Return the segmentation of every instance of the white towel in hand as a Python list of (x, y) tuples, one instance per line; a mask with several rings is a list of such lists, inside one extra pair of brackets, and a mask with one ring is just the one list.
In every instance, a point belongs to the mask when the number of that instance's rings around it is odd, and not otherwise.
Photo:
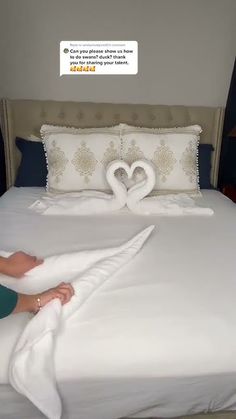
[(152, 214), (177, 216), (182, 215), (211, 215), (214, 213), (212, 209), (199, 206), (197, 206), (195, 202), (191, 197), (184, 193), (147, 197), (148, 194), (152, 191), (155, 184), (155, 170), (152, 163), (146, 160), (138, 160), (131, 165), (132, 174), (135, 168), (141, 168), (145, 171), (146, 178), (136, 184), (128, 190), (127, 199), (127, 207), (133, 212), (139, 214), (148, 215)]
[[(64, 327), (69, 319), (91, 295), (94, 292), (121, 267), (126, 263), (132, 259), (141, 248), (153, 230), (154, 226), (149, 226), (125, 244), (115, 248), (95, 251), (81, 252), (84, 261), (83, 266), (86, 270), (72, 282), (75, 292), (75, 294), (69, 303), (62, 307), (58, 299), (52, 301), (48, 304), (28, 323), (15, 348), (11, 358), (9, 369), (9, 380), (13, 387), (20, 393), (27, 397), (50, 419), (60, 419), (62, 411), (61, 400), (57, 390), (53, 365), (53, 356), (54, 340), (57, 334), (57, 331), (62, 322), (65, 322)], [(53, 275), (57, 272), (61, 279), (61, 269), (64, 270), (67, 257), (68, 268), (71, 261), (69, 255), (60, 260), (54, 261), (55, 265)], [(43, 271), (47, 265), (47, 259), (44, 264), (40, 266)], [(77, 258), (79, 263), (81, 254), (78, 251)], [(40, 267), (33, 269), (32, 272), (40, 268)]]
[(33, 203), (29, 208), (44, 215), (85, 215), (106, 213), (118, 210), (125, 206), (127, 197), (127, 190), (124, 184), (116, 177), (115, 173), (117, 170), (123, 168), (126, 172), (129, 168), (129, 165), (121, 160), (114, 160), (107, 166), (106, 173), (106, 179), (112, 190), (113, 194), (109, 194), (99, 191), (85, 191), (62, 194), (58, 194), (50, 196), (45, 196)]

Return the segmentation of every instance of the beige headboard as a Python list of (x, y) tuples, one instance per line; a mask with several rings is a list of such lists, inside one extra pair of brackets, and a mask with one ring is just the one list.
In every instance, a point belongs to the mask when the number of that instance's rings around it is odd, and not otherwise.
[(121, 122), (127, 123), (133, 125), (147, 127), (168, 127), (183, 126), (195, 124), (199, 124), (203, 129), (201, 136), (201, 142), (213, 144), (214, 152), (212, 156), (212, 166), (211, 181), (214, 186), (217, 186), (223, 120), (224, 112), (223, 108), (182, 106), (173, 106), (133, 104), (95, 103), (29, 100), (9, 100), (3, 99), (1, 102), (1, 125), (4, 139), (5, 147), (7, 178), (7, 186), (8, 188), (14, 184), (16, 174), (20, 159), (20, 155), (15, 146), (15, 136), (26, 138), (33, 134), (39, 137), (39, 131), (42, 124), (46, 123), (50, 124), (80, 127), (96, 127), (111, 126)]

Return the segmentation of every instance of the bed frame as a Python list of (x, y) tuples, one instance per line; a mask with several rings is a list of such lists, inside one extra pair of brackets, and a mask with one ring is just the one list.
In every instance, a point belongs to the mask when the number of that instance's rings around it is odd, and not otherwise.
[(201, 135), (201, 143), (208, 143), (213, 145), (211, 180), (213, 186), (217, 187), (222, 131), (224, 112), (223, 108), (205, 107), (134, 104), (94, 103), (29, 100), (11, 100), (3, 99), (1, 102), (1, 123), (5, 146), (6, 166), (7, 184), (7, 188), (11, 187), (14, 183), (20, 159), (20, 154), (15, 145), (15, 137), (27, 138), (31, 135), (40, 136), (39, 132), (41, 125), (46, 123), (50, 124), (80, 127), (102, 127), (115, 125), (121, 122), (136, 126), (153, 127), (166, 127), (185, 126), (195, 124), (201, 125), (203, 132)]
[[(7, 188), (11, 187), (14, 183), (20, 159), (20, 155), (15, 146), (15, 137), (20, 137), (27, 138), (31, 135), (39, 136), (39, 132), (40, 128), (43, 123), (58, 125), (81, 127), (98, 127), (111, 126), (121, 122), (137, 126), (154, 127), (171, 127), (198, 124), (203, 128), (203, 132), (201, 136), (201, 143), (205, 143), (212, 144), (214, 148), (212, 155), (212, 161), (211, 182), (216, 188), (218, 179), (219, 163), (224, 112), (223, 108), (206, 107), (149, 105), (143, 104), (120, 104), (46, 101), (34, 100), (11, 100), (3, 99), (1, 102), (1, 124), (5, 147), (7, 178)], [(218, 412), (220, 413), (193, 415), (197, 419), (236, 419), (236, 413), (232, 412)], [(193, 418), (193, 416), (185, 416), (181, 419), (188, 419)]]

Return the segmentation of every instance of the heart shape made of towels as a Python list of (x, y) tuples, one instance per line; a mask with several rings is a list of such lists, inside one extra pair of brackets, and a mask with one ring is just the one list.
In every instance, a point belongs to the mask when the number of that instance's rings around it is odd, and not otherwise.
[[(155, 185), (156, 181), (156, 174), (155, 167), (151, 161), (144, 159), (135, 160), (130, 166), (126, 161), (122, 168), (125, 173), (127, 177), (128, 181), (132, 181), (132, 183), (124, 180), (124, 176), (121, 175), (121, 181), (124, 183), (128, 190), (128, 196), (135, 191), (142, 188), (143, 194), (142, 192), (143, 198), (149, 194), (153, 189)], [(139, 179), (135, 178), (134, 174), (137, 169), (141, 169), (142, 172), (144, 172), (144, 176), (142, 175)]]
[[(131, 164), (128, 163), (123, 161), (123, 164), (121, 170), (123, 170), (123, 174), (121, 174), (121, 178), (123, 183), (126, 185), (128, 190), (132, 188), (131, 187), (135, 186), (143, 181), (152, 177), (152, 183), (153, 185), (151, 190), (150, 191), (155, 187), (154, 176), (156, 181), (155, 167), (152, 162), (146, 159), (140, 159), (135, 161)], [(135, 177), (135, 172), (138, 168), (139, 174), (143, 173), (142, 174), (138, 180), (137, 178), (137, 174)], [(124, 175), (126, 175), (128, 180), (128, 181), (132, 181), (132, 183), (130, 182), (124, 181)], [(116, 174), (114, 173), (117, 169), (117, 166), (114, 171), (113, 174), (114, 175)], [(112, 161), (111, 164), (113, 163)]]

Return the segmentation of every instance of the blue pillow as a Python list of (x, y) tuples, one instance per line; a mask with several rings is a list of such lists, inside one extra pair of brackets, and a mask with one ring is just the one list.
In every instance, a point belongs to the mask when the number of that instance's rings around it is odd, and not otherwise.
[(47, 169), (45, 155), (42, 142), (36, 142), (30, 141), (20, 138), (16, 138), (16, 146), (20, 151), (22, 155), (21, 162), (18, 171), (15, 183), (15, 186), (20, 187), (30, 187), (37, 186), (44, 187), (46, 184)]
[(199, 147), (199, 177), (200, 189), (212, 189), (212, 186), (210, 181), (211, 167), (211, 158), (212, 152), (214, 149), (212, 145), (210, 144), (200, 144)]

